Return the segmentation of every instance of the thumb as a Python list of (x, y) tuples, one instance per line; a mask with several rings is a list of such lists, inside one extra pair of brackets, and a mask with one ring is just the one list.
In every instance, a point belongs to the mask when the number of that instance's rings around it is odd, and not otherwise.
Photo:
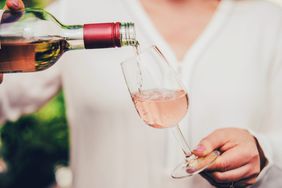
[(15, 10), (19, 10), (24, 9), (24, 4), (22, 0), (7, 0), (6, 3), (5, 7), (3, 8), (6, 9)]
[(224, 130), (222, 129), (220, 129), (213, 132), (209, 135), (203, 139), (202, 139), (198, 145), (198, 146), (191, 152), (197, 156), (202, 157), (203, 157), (215, 150), (219, 148), (225, 144), (228, 140), (229, 137), (224, 134)]

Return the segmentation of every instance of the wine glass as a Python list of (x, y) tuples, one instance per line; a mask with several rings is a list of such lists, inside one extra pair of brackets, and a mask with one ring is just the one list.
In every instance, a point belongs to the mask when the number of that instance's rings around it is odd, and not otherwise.
[(156, 46), (151, 46), (151, 47), (140, 52), (138, 52), (136, 56), (121, 63), (123, 73), (126, 83), (139, 116), (143, 119), (145, 123), (155, 128), (171, 128), (185, 155), (185, 162), (181, 163), (175, 168), (171, 175), (174, 178), (181, 178), (199, 173), (215, 161), (220, 152), (215, 151), (206, 156), (201, 158), (194, 155), (191, 151), (180, 129), (178, 124), (186, 114), (189, 102), (188, 99), (188, 95), (182, 84), (177, 78), (175, 71), (169, 65), (166, 59)]

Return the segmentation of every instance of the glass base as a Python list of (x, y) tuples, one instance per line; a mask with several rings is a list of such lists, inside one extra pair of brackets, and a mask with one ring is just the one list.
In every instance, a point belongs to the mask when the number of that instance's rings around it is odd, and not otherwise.
[(214, 151), (205, 157), (197, 157), (197, 156), (193, 154), (187, 157), (186, 156), (185, 162), (178, 165), (173, 171), (171, 175), (172, 178), (178, 179), (194, 175), (199, 173), (205, 169), (213, 163), (219, 155), (220, 154), (219, 151)]

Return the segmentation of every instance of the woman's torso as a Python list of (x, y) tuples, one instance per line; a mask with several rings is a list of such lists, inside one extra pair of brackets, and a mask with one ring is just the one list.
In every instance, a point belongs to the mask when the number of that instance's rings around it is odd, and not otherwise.
[[(276, 9), (268, 3), (247, 1), (241, 5), (229, 0), (222, 3), (209, 25), (184, 56), (182, 62), (178, 62), (176, 57), (170, 47), (159, 34), (138, 3), (128, 0), (118, 0), (92, 1), (82, 0), (81, 4), (91, 3), (87, 6), (77, 6), (77, 2), (68, 0), (64, 8), (65, 23), (76, 24), (88, 22), (131, 21), (136, 22), (136, 30), (138, 39), (143, 47), (153, 44), (157, 44), (167, 57), (182, 79), (190, 97), (190, 104), (188, 114), (182, 122), (181, 126), (191, 145), (196, 145), (199, 140), (215, 129), (228, 126), (259, 130), (264, 117), (264, 108), (266, 104), (267, 74), (268, 64), (273, 56), (271, 49), (275, 40), (273, 36), (277, 32), (275, 23), (270, 31), (259, 21), (268, 22), (269, 13)], [(71, 130), (71, 162), (74, 173), (74, 187), (134, 188), (155, 187), (169, 188), (176, 187), (210, 187), (200, 176), (179, 180), (174, 180), (169, 177), (170, 170), (183, 158), (181, 151), (167, 130), (159, 130), (148, 127), (139, 118), (135, 110), (123, 79), (119, 63), (135, 53), (130, 47), (119, 49), (107, 49), (69, 52), (61, 58), (63, 86), (65, 93), (68, 117)], [(256, 18), (257, 14), (264, 19)], [(72, 12), (75, 7), (76, 13)]]

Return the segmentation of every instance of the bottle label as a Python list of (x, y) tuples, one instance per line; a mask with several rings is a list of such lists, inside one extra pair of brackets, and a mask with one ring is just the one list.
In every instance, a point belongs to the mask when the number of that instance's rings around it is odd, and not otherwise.
[[(1, 25), (2, 18), (4, 11), (5, 10), (0, 10), (0, 23)], [(1, 39), (0, 41), (0, 51), (1, 49)], [(1, 29), (1, 28), (0, 27), (0, 29)]]

